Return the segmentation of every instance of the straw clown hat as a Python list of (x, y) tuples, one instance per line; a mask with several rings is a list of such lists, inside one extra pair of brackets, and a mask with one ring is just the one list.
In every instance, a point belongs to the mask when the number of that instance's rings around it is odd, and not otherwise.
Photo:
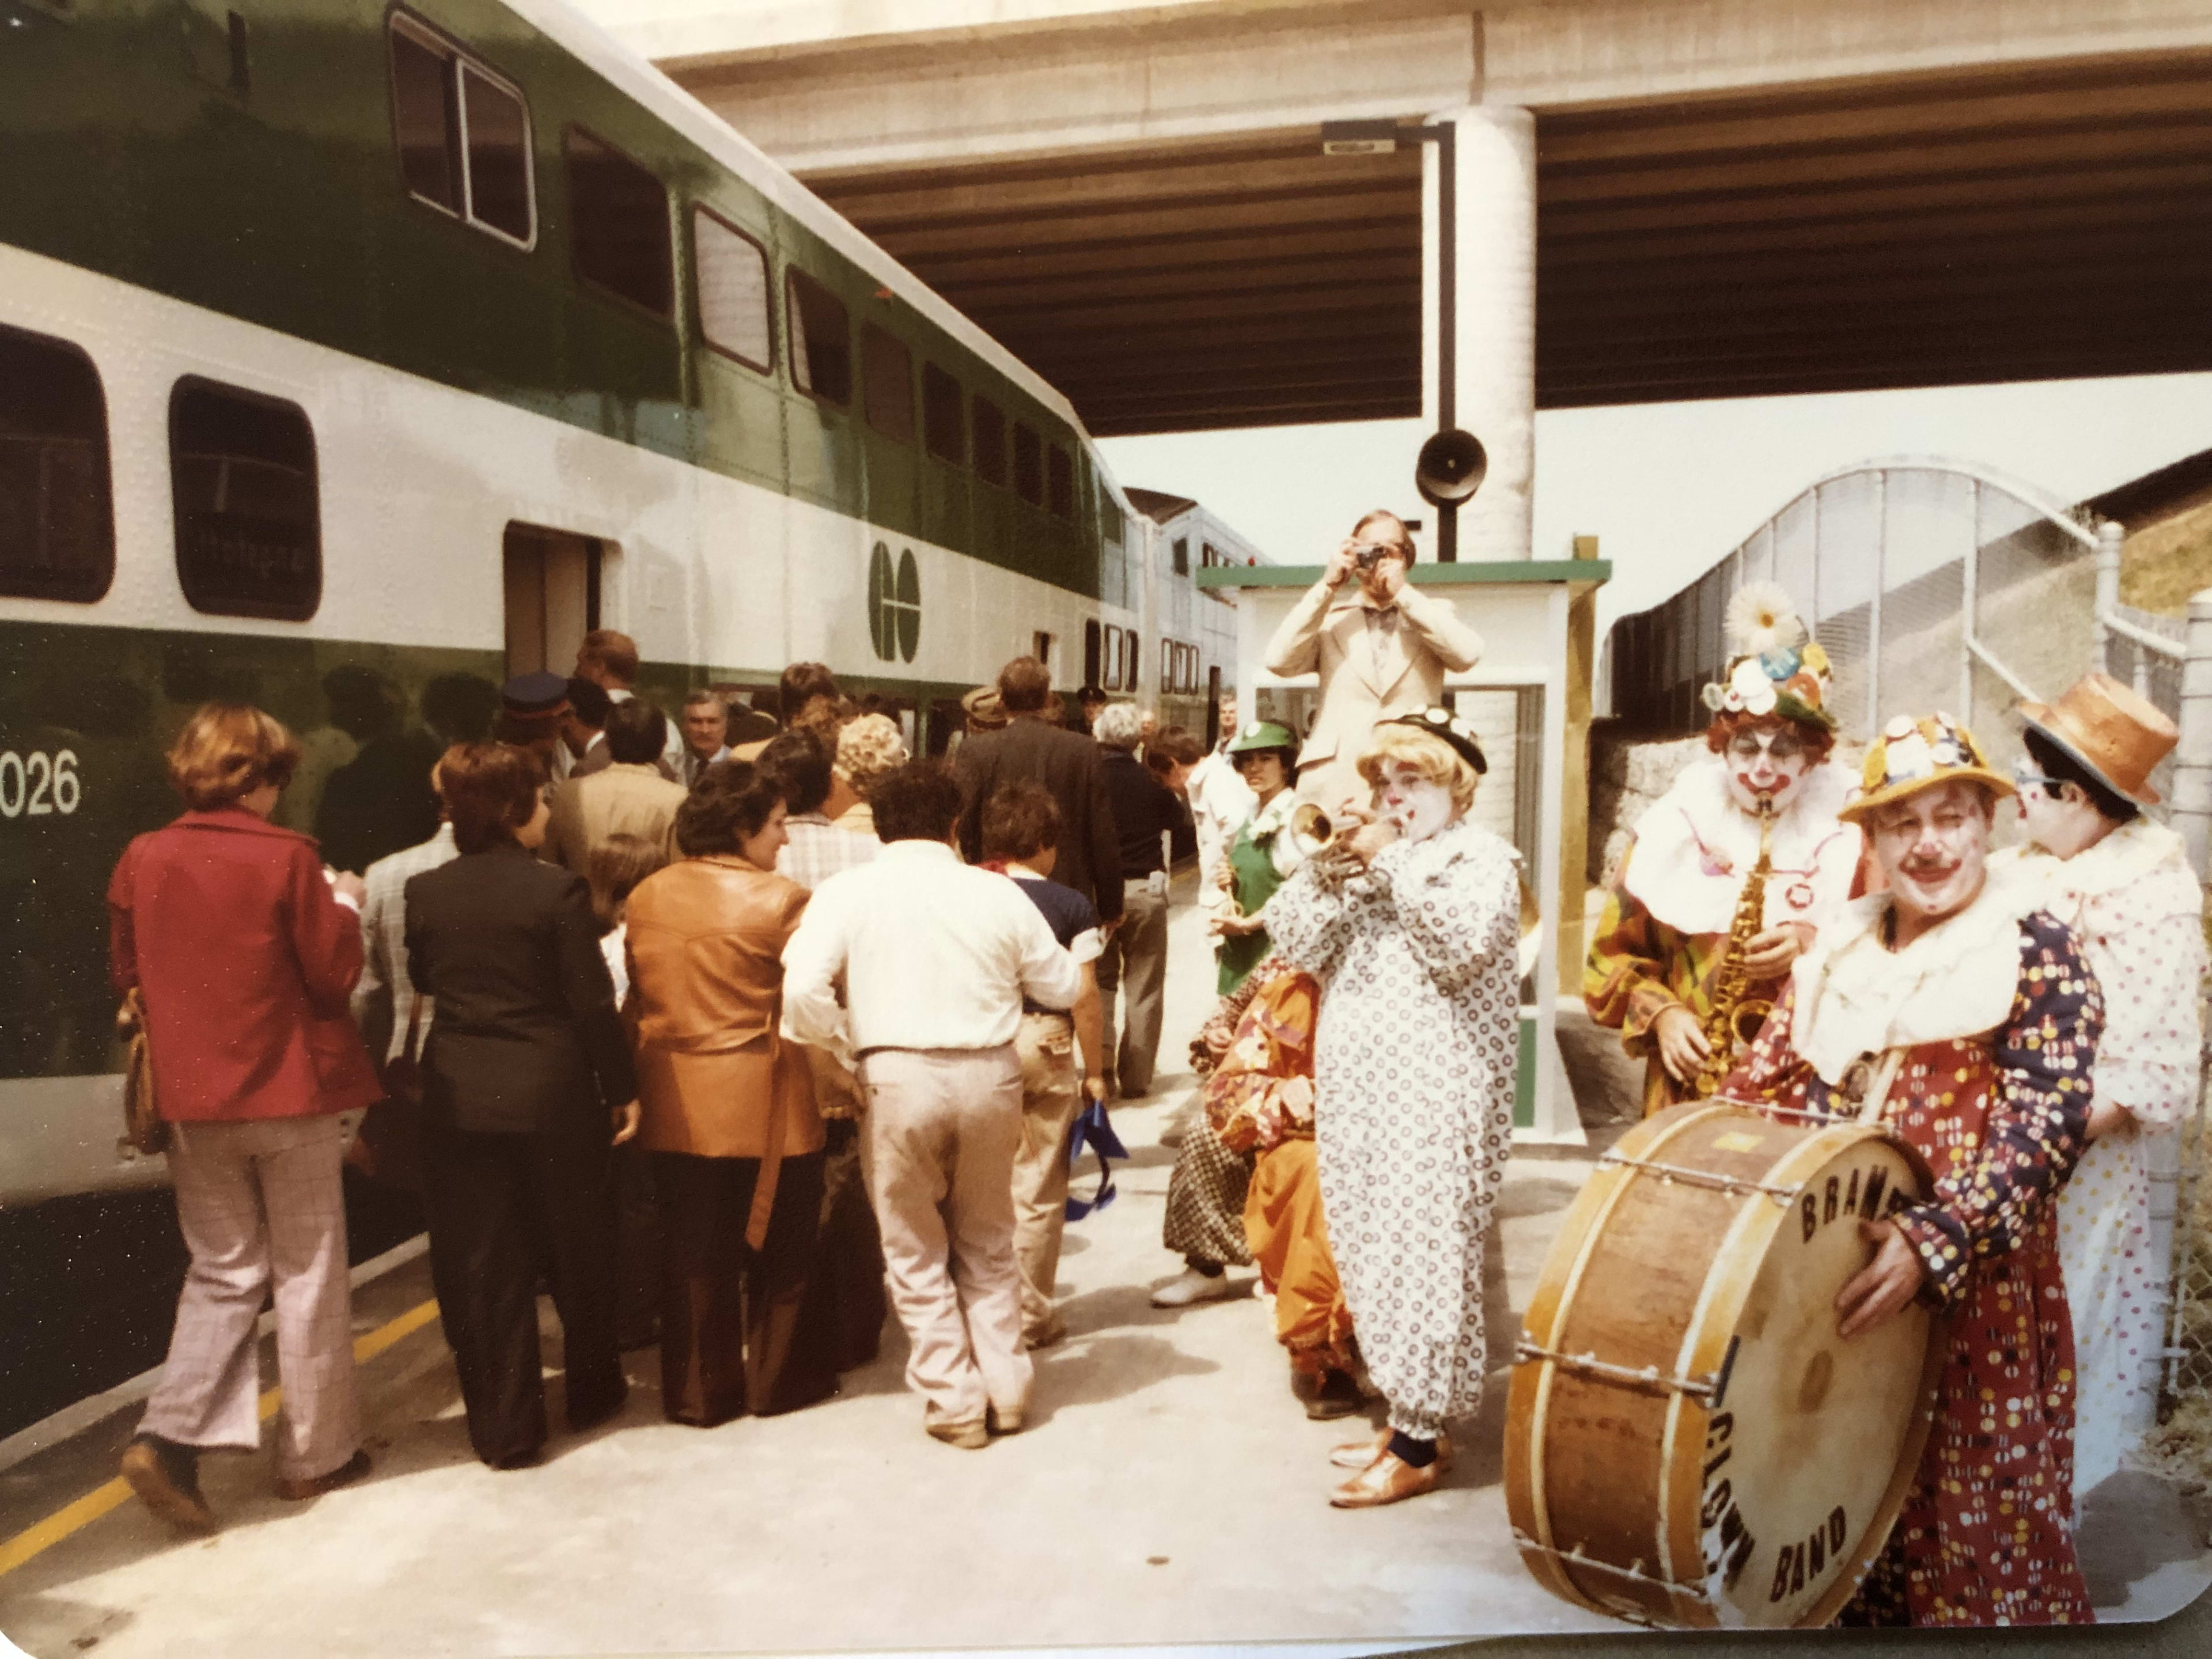
[(1881, 807), (1934, 787), (1963, 779), (1985, 787), (1996, 799), (2014, 793), (2011, 781), (1993, 770), (1970, 731), (1948, 714), (1940, 712), (1927, 717), (1899, 716), (1891, 720), (1867, 754), (1863, 777), (1864, 793), (1841, 808), (1837, 816), (1846, 823), (1858, 823)]
[(1746, 585), (1729, 601), (1723, 621), (1732, 656), (1723, 681), (1705, 686), (1702, 699), (1712, 714), (1744, 713), (1758, 718), (1771, 714), (1832, 732), (1838, 723), (1827, 707), (1832, 690), (1832, 672), (1825, 650), (1814, 641), (1785, 590), (1773, 582)]
[(2162, 712), (2125, 684), (2101, 672), (2094, 672), (2072, 686), (2051, 706), (2027, 701), (2019, 707), (2025, 724), (2124, 799), (2143, 805), (2157, 805), (2161, 799), (2148, 782), (2150, 772), (2178, 744), (2178, 728)]

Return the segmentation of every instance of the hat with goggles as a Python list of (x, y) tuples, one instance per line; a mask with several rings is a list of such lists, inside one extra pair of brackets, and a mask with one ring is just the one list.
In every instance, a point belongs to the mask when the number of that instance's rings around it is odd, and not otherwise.
[(1730, 600), (1724, 617), (1726, 635), (1733, 653), (1723, 680), (1704, 688), (1703, 702), (1713, 714), (1741, 713), (1755, 717), (1772, 715), (1833, 732), (1838, 721), (1826, 705), (1832, 690), (1832, 671), (1825, 650), (1810, 635), (1785, 590), (1771, 581), (1744, 586)]
[(1464, 718), (1439, 705), (1415, 713), (1401, 715), (1378, 722), (1375, 729), (1378, 732), (1384, 726), (1402, 726), (1423, 732), (1443, 741), (1480, 775), (1486, 774), (1486, 761), (1472, 724)]
[(1968, 728), (1944, 712), (1928, 716), (1892, 719), (1867, 755), (1863, 775), (1864, 793), (1841, 808), (1837, 816), (1844, 822), (1857, 823), (1886, 805), (1954, 781), (1972, 781), (1988, 789), (1995, 799), (2014, 794), (2014, 783), (1990, 769), (1986, 757)]

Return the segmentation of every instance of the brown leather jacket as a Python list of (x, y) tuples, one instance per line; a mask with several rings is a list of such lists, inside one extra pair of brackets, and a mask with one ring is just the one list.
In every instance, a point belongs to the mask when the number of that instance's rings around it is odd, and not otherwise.
[(626, 907), (627, 938), (644, 1146), (653, 1150), (714, 1157), (765, 1157), (774, 1139), (775, 1157), (809, 1154), (823, 1147), (824, 1136), (804, 1053), (778, 1036), (782, 980), (781, 953), (808, 902), (807, 890), (732, 855), (682, 860), (652, 876), (632, 894)]

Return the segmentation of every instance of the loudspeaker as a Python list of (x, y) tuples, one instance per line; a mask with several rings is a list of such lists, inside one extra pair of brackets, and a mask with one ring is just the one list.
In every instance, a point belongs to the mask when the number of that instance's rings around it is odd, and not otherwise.
[(1437, 433), (1425, 441), (1417, 457), (1414, 478), (1418, 491), (1428, 503), (1440, 507), (1461, 503), (1475, 495), (1486, 473), (1486, 455), (1481, 442), (1471, 434), (1456, 428), (1448, 428)]

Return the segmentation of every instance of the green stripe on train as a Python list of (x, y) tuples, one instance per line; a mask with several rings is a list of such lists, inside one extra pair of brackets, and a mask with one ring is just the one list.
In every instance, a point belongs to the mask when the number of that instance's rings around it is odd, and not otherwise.
[[(1095, 599), (1101, 594), (1101, 560), (1124, 556), (1100, 542), (1097, 470), (1066, 424), (699, 149), (495, 0), (429, 0), (412, 9), (525, 89), (531, 110), (538, 234), (526, 252), (407, 197), (393, 146), (384, 0), (327, 0), (313, 12), (262, 8), (251, 16), (251, 90), (240, 98), (225, 86), (228, 55), (195, 40), (191, 7), (80, 0), (64, 19), (9, 33), (0, 70), (0, 241), (791, 495)], [(794, 391), (784, 368), (765, 378), (702, 347), (691, 310), (690, 209), (704, 204), (757, 236), (777, 263), (798, 262), (844, 300), (854, 325), (875, 322), (1078, 456), (1076, 520), (1070, 524)], [(651, 167), (672, 190), (678, 304), (673, 324), (583, 285), (573, 276), (564, 134), (585, 126)], [(780, 304), (775, 332), (780, 361), (787, 343)]]
[[(284, 636), (64, 626), (0, 622), (0, 1078), (74, 1075), (116, 1069), (104, 892), (113, 866), (131, 836), (170, 821), (180, 808), (167, 784), (162, 754), (187, 714), (207, 700), (249, 701), (276, 715), (301, 738), (306, 758), (275, 817), (323, 839), (325, 859), (351, 869), (427, 837), (437, 823), (428, 770), (447, 742), (485, 736), (498, 709), (502, 653)], [(648, 664), (638, 689), (672, 713), (690, 685), (761, 678), (710, 668)], [(849, 691), (878, 690), (928, 711), (969, 689), (965, 685), (841, 674)]]

